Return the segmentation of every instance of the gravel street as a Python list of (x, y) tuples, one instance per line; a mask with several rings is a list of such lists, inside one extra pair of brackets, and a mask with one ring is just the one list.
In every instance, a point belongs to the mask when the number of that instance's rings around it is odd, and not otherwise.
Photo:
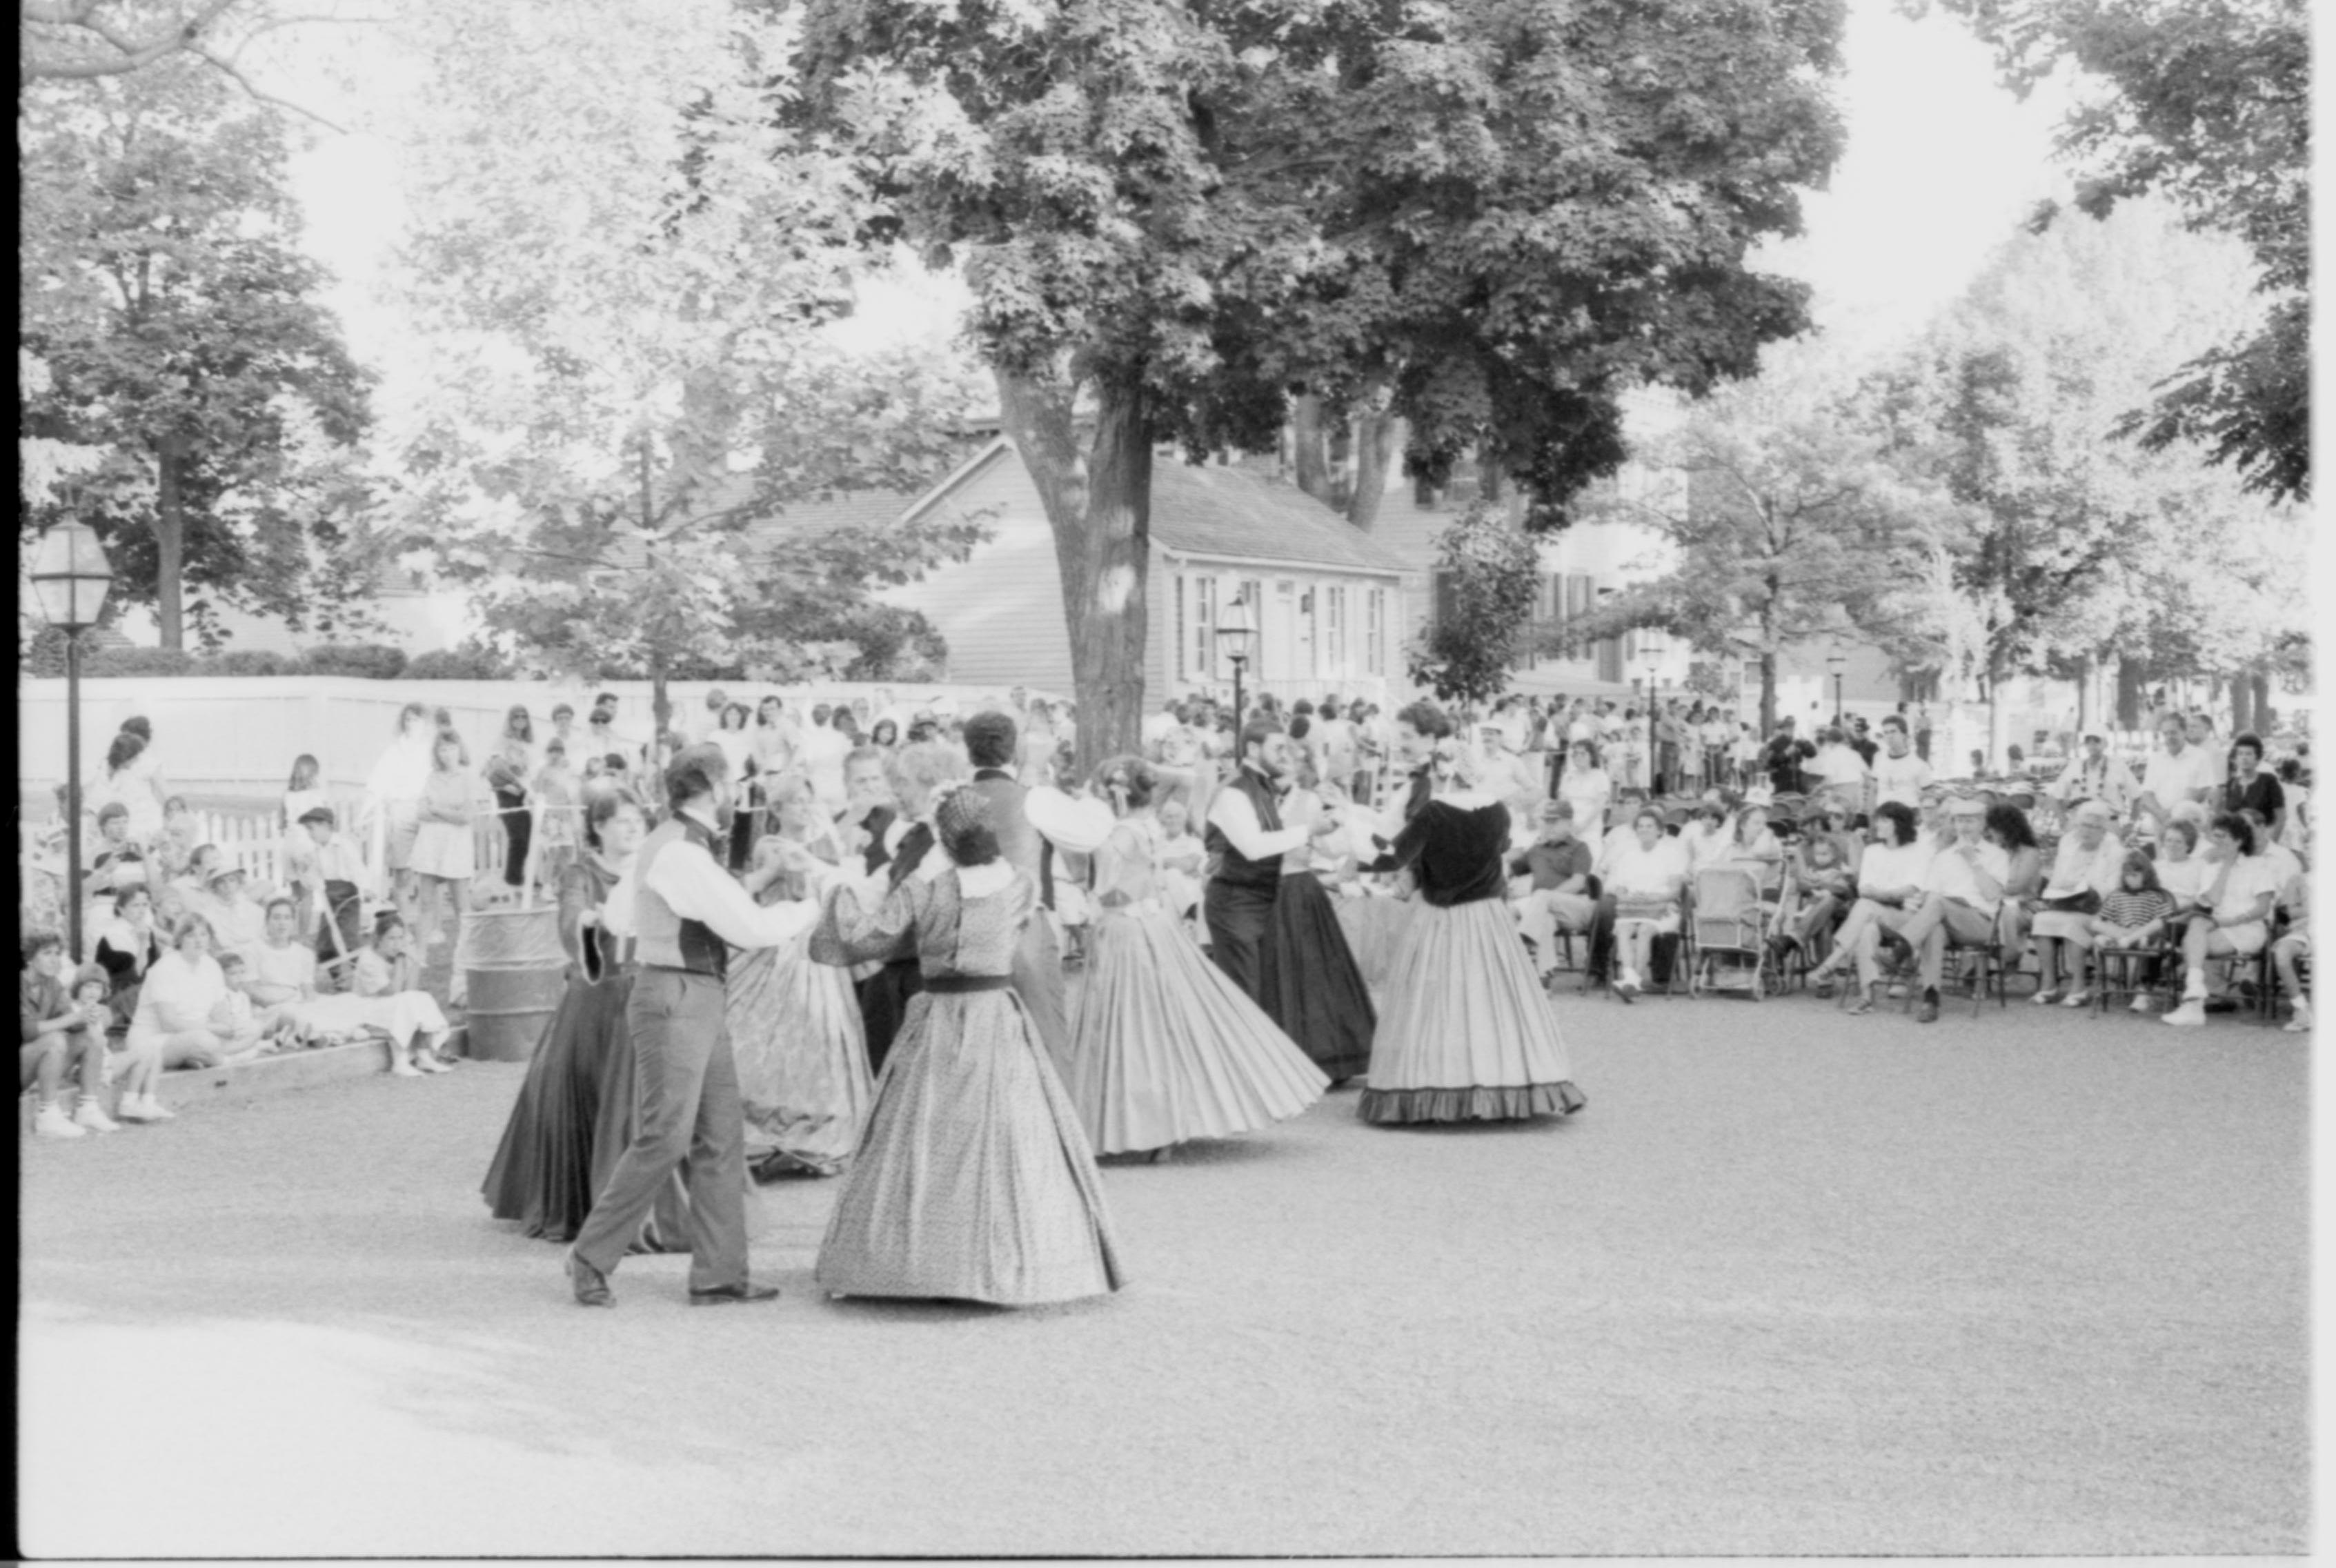
[(1588, 1109), (1568, 1124), (1398, 1131), (1360, 1125), (1351, 1088), (1270, 1133), (1105, 1172), (1134, 1282), (1114, 1299), (1030, 1312), (819, 1300), (809, 1276), (833, 1189), (808, 1182), (763, 1187), (754, 1200), (756, 1268), (786, 1290), (776, 1306), (686, 1310), (683, 1258), (633, 1259), (617, 1276), (615, 1312), (572, 1306), (554, 1248), (489, 1221), (476, 1191), (522, 1069), (475, 1062), (437, 1080), (375, 1079), (190, 1110), (168, 1126), (24, 1148), (20, 1539), (31, 1555), (1105, 1553), (2263, 1553), (2304, 1552), (2309, 1521), (2308, 1038), (2231, 1018), (2195, 1032), (2024, 1006), (1921, 1027), (1894, 1015), (1855, 1022), (1806, 998), (1612, 1001), (1560, 999)]

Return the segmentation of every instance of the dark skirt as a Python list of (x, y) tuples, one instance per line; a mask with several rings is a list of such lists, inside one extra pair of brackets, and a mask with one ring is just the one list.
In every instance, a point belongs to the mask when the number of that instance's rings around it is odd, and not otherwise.
[[(624, 972), (595, 985), (573, 977), (528, 1071), (482, 1190), (494, 1218), (521, 1222), (527, 1235), (558, 1242), (572, 1242), (635, 1130), (635, 1058), (626, 1013), (634, 977)], [(638, 1251), (686, 1251), (691, 1243), (685, 1174), (676, 1172), (631, 1250)]]
[(910, 958), (889, 962), (854, 988), (861, 1008), (871, 1075), (880, 1074), (905, 1018), (910, 1001), (923, 989), (920, 960)]
[(1311, 874), (1285, 875), (1269, 916), (1259, 955), (1260, 1004), (1280, 1027), (1333, 1083), (1368, 1072), (1377, 1018), (1367, 985), (1352, 954), (1329, 895)]

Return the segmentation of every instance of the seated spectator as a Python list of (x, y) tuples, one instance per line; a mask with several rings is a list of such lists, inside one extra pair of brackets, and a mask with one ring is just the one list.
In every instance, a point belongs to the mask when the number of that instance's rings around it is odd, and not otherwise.
[(1785, 931), (1781, 947), (1814, 954), (1819, 935), (1830, 936), (1845, 918), (1856, 897), (1856, 872), (1839, 839), (1823, 833), (1803, 833), (1787, 859)]
[(1900, 939), (1917, 952), (1920, 960), (1922, 994), (1915, 1018), (1922, 1023), (1935, 1022), (1939, 1012), (1939, 989), (1945, 952), (1951, 940), (1969, 946), (1992, 943), (2010, 865), (2004, 850), (1984, 840), (1985, 803), (1973, 796), (1958, 799), (1948, 812), (1957, 842), (1933, 854), (1924, 881), (1922, 902), (1898, 930)]
[(198, 895), (190, 895), (186, 901), (190, 911), (200, 914), (211, 926), (219, 953), (248, 953), (262, 942), (265, 926), (265, 906), (248, 895), (248, 877), (241, 868), (229, 864), (217, 864), (207, 873), (207, 887)]
[(171, 1115), (152, 1093), (159, 1072), (172, 1067), (211, 1067), (225, 1058), (226, 1047), (211, 1021), (227, 992), (223, 974), (210, 952), (210, 931), (200, 916), (183, 917), (170, 930), (171, 945), (149, 970), (124, 1043), (132, 1079), (121, 1105), (124, 1120), (167, 1120)]
[(1598, 886), (1591, 873), (1593, 860), (1590, 847), (1576, 834), (1572, 803), (1561, 800), (1543, 803), (1537, 812), (1539, 831), (1534, 842), (1509, 862), (1510, 876), (1529, 879), (1529, 889), (1511, 901), (1523, 935), (1534, 945), (1537, 968), (1545, 983), (1558, 968), (1558, 932), (1588, 933), (1597, 913)]
[(215, 844), (205, 843), (197, 845), (180, 861), (177, 873), (167, 878), (167, 885), (177, 889), (183, 894), (194, 894), (199, 899), (208, 895), (208, 879), (221, 862), (221, 853)]
[(1861, 994), (1852, 1015), (1871, 1012), (1883, 981), (1879, 964), (1880, 945), (1886, 938), (1893, 940), (1922, 899), (1927, 871), (1933, 851), (1921, 837), (1913, 810), (1899, 802), (1880, 804), (1874, 814), (1874, 835), (1861, 857), (1857, 879), (1858, 899), (1836, 935), (1835, 951), (1810, 976), (1819, 997), (1832, 997), (1839, 972), (1854, 963)]
[(264, 1047), (266, 1030), (249, 993), (250, 968), (241, 954), (229, 948), (216, 956), (226, 990), (209, 1021), (222, 1044), (222, 1061), (236, 1061), (255, 1055)]
[(1763, 901), (1773, 903), (1780, 897), (1784, 872), (1784, 852), (1776, 835), (1769, 828), (1767, 808), (1748, 803), (1738, 814), (1728, 848), (1719, 863), (1725, 866), (1750, 871), (1756, 877)]
[(1708, 798), (1699, 801), (1678, 836), (1687, 856), (1690, 881), (1698, 872), (1726, 862), (1734, 848), (1735, 835), (1727, 807), (1721, 803)]
[(249, 956), (246, 990), (252, 998), (263, 1026), (274, 1019), (285, 1006), (315, 997), (317, 955), (312, 947), (294, 941), (297, 931), (297, 909), (289, 898), (277, 898), (265, 906), (262, 942)]
[(2289, 922), (2272, 948), (2277, 986), (2291, 1000), (2292, 1017), (2282, 1028), (2291, 1033), (2309, 1033), (2313, 1026), (2311, 1004), (2300, 979), (2300, 965), (2311, 953), (2309, 888), (2300, 874), (2287, 883), (2281, 901)]
[(2027, 812), (2008, 802), (1990, 808), (1985, 817), (1987, 839), (2005, 851), (2010, 869), (2002, 911), (1999, 918), (1999, 934), (2009, 961), (2011, 955), (2025, 952), (2030, 922), (2039, 901), (2045, 873), (2040, 849)]
[(2246, 819), (2253, 827), (2260, 852), (2271, 863), (2280, 886), (2283, 887), (2292, 880), (2302, 875), (2304, 868), (2299, 856), (2277, 841), (2270, 832), (2265, 822), (2253, 807), (2243, 809), (2237, 813)]
[(138, 1003), (138, 990), (146, 974), (161, 955), (162, 945), (157, 930), (153, 896), (141, 883), (120, 889), (113, 896), (113, 918), (97, 930), (93, 958), (108, 975), (112, 985), (112, 998), (118, 1024), (125, 1027)]
[(131, 836), (129, 808), (119, 801), (107, 802), (97, 813), (98, 836), (89, 850), (86, 871), (92, 891), (117, 891), (133, 885), (144, 885), (149, 879), (145, 848)]
[(2232, 744), (2229, 776), (2220, 792), (2220, 809), (2228, 812), (2253, 811), (2264, 827), (2263, 842), (2275, 842), (2281, 840), (2286, 809), (2283, 788), (2280, 780), (2263, 767), (2263, 745), (2258, 735), (2242, 732)]
[(185, 798), (173, 795), (164, 802), (161, 828), (151, 848), (165, 880), (180, 877), (192, 866), (196, 851), (201, 846), (201, 828)]
[[(2159, 883), (2154, 861), (2143, 852), (2128, 851), (2124, 857), (2118, 888), (2104, 897), (2099, 912), (2091, 919), (2089, 934), (2096, 951), (2139, 951), (2164, 947), (2170, 934), (2176, 903)], [(2136, 989), (2130, 1009), (2139, 1014), (2149, 1011), (2148, 991)]]
[(2049, 1006), (2059, 996), (2059, 960), (2065, 948), (2070, 985), (2064, 1005), (2077, 1008), (2091, 1000), (2084, 975), (2094, 920), (2108, 893), (2117, 891), (2126, 854), (2125, 845), (2109, 830), (2112, 815), (2107, 803), (2094, 799), (2078, 804), (2059, 845), (2051, 871), (2039, 894), (2030, 924), (2039, 954), (2040, 979), (2035, 1002)]
[(2253, 824), (2242, 814), (2224, 813), (2212, 819), (2205, 889), (2198, 901), (2204, 914), (2191, 920), (2184, 934), (2185, 987), (2182, 1004), (2162, 1020), (2174, 1027), (2202, 1027), (2205, 1022), (2208, 988), (2206, 967), (2208, 959), (2260, 953), (2269, 941), (2269, 920), (2280, 889), (2273, 865), (2259, 852)]
[[(63, 941), (54, 930), (29, 931), (22, 940), (23, 965), (20, 981), (20, 1092), (29, 1087), (36, 1092), (34, 1131), (40, 1137), (73, 1138), (119, 1128), (103, 1108), (106, 1029), (111, 1020), (106, 977), (101, 969), (69, 995), (63, 979)], [(79, 1103), (69, 1115), (63, 1104), (64, 1086), (70, 1081), (79, 1085)]]
[(1630, 838), (1610, 847), (1605, 857), (1603, 877), (1606, 894), (1615, 901), (1616, 994), (1628, 1003), (1642, 989), (1641, 975), (1650, 969), (1653, 940), (1659, 935), (1676, 935), (1680, 929), (1681, 896), (1689, 879), (1686, 852), (1676, 839), (1664, 836), (1662, 816), (1651, 807), (1641, 807), (1631, 819)]
[(376, 921), (373, 942), (358, 953), (352, 986), (355, 998), (363, 999), (362, 1008), (355, 1009), (367, 1024), (389, 1035), (392, 1075), (407, 1076), (446, 1071), (450, 1065), (439, 1054), (452, 1029), (433, 997), (421, 988), (406, 927), (394, 911), (384, 911)]
[(2312, 793), (2307, 782), (2304, 765), (2299, 758), (2292, 756), (2282, 760), (2276, 770), (2286, 803), (2281, 842), (2302, 858), (2309, 859), (2311, 849), (2310, 803)]

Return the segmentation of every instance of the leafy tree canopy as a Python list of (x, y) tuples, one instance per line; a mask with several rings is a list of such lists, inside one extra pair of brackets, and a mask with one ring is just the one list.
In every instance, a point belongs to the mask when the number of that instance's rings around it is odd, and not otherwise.
[(218, 608), (228, 604), (326, 630), (348, 618), (370, 589), (373, 560), (351, 522), (363, 499), (354, 461), (369, 423), (372, 377), (351, 360), (336, 321), (318, 300), (327, 278), (298, 247), (299, 212), (286, 185), (287, 142), (280, 119), (192, 61), (172, 60), (133, 74), (30, 87), (42, 112), (21, 119), (20, 360), (20, 436), (49, 463), (27, 467), (19, 530), (35, 530), (70, 511), (105, 537), (123, 601), (155, 606), (166, 646), (178, 647), (186, 626), (213, 644)]
[[(404, 471), (386, 518), (472, 594), (506, 647), (577, 667), (793, 667), (880, 582), (903, 580), (979, 537), (968, 519), (759, 548), (750, 524), (834, 489), (915, 490), (954, 461), (972, 385), (959, 367), (903, 355), (873, 361), (842, 355), (822, 330), (849, 311), (869, 198), (851, 161), (784, 125), (789, 24), (709, 0), (662, 5), (655, 30), (619, 0), (531, 0), (484, 7), (409, 6), (395, 31), (425, 61), (428, 84), (398, 131), (409, 153), (414, 219), (402, 287), (428, 360), (427, 387), (393, 442)], [(816, 624), (769, 612), (815, 606)]]
[(2310, 495), (2310, 48), (2303, 0), (1936, 0), (1994, 47), (2005, 80), (2020, 92), (2068, 63), (2104, 83), (2107, 92), (2078, 109), (2062, 127), (2061, 146), (2085, 170), (2077, 205), (2096, 218), (2131, 197), (2155, 192), (2174, 200), (2193, 223), (2241, 239), (2254, 256), (2264, 314), (2190, 360), (2148, 408), (2135, 412), (2117, 427), (2156, 450), (2188, 442), (2213, 462), (2233, 463), (2252, 489), (2276, 500)]
[(1436, 577), (1444, 586), (1444, 609), (1428, 636), (1407, 654), (1408, 672), (1414, 683), (1430, 687), (1441, 700), (1469, 703), (1486, 701), (1504, 691), (1523, 647), (1539, 585), (1538, 553), (1532, 541), (1494, 506), (1481, 502), (1473, 503), (1436, 537)]

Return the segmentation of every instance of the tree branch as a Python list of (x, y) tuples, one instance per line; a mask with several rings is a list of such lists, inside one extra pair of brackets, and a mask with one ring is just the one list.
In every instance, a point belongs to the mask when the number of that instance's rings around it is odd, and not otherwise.
[(282, 108), (300, 115), (337, 134), (347, 134), (346, 128), (305, 107), (259, 90), (229, 61), (198, 44), (189, 44), (187, 47), (189, 53), (210, 64), (235, 82), (253, 99)]
[(63, 27), (92, 34), (117, 51), (117, 57), (107, 59), (39, 62), (28, 52), (20, 69), (20, 86), (37, 79), (84, 79), (129, 73), (181, 50), (192, 48), (204, 27), (239, 0), (210, 0), (190, 18), (176, 20), (152, 37), (141, 42), (129, 39), (110, 24), (94, 16), (98, 0), (20, 0), (22, 22)]

